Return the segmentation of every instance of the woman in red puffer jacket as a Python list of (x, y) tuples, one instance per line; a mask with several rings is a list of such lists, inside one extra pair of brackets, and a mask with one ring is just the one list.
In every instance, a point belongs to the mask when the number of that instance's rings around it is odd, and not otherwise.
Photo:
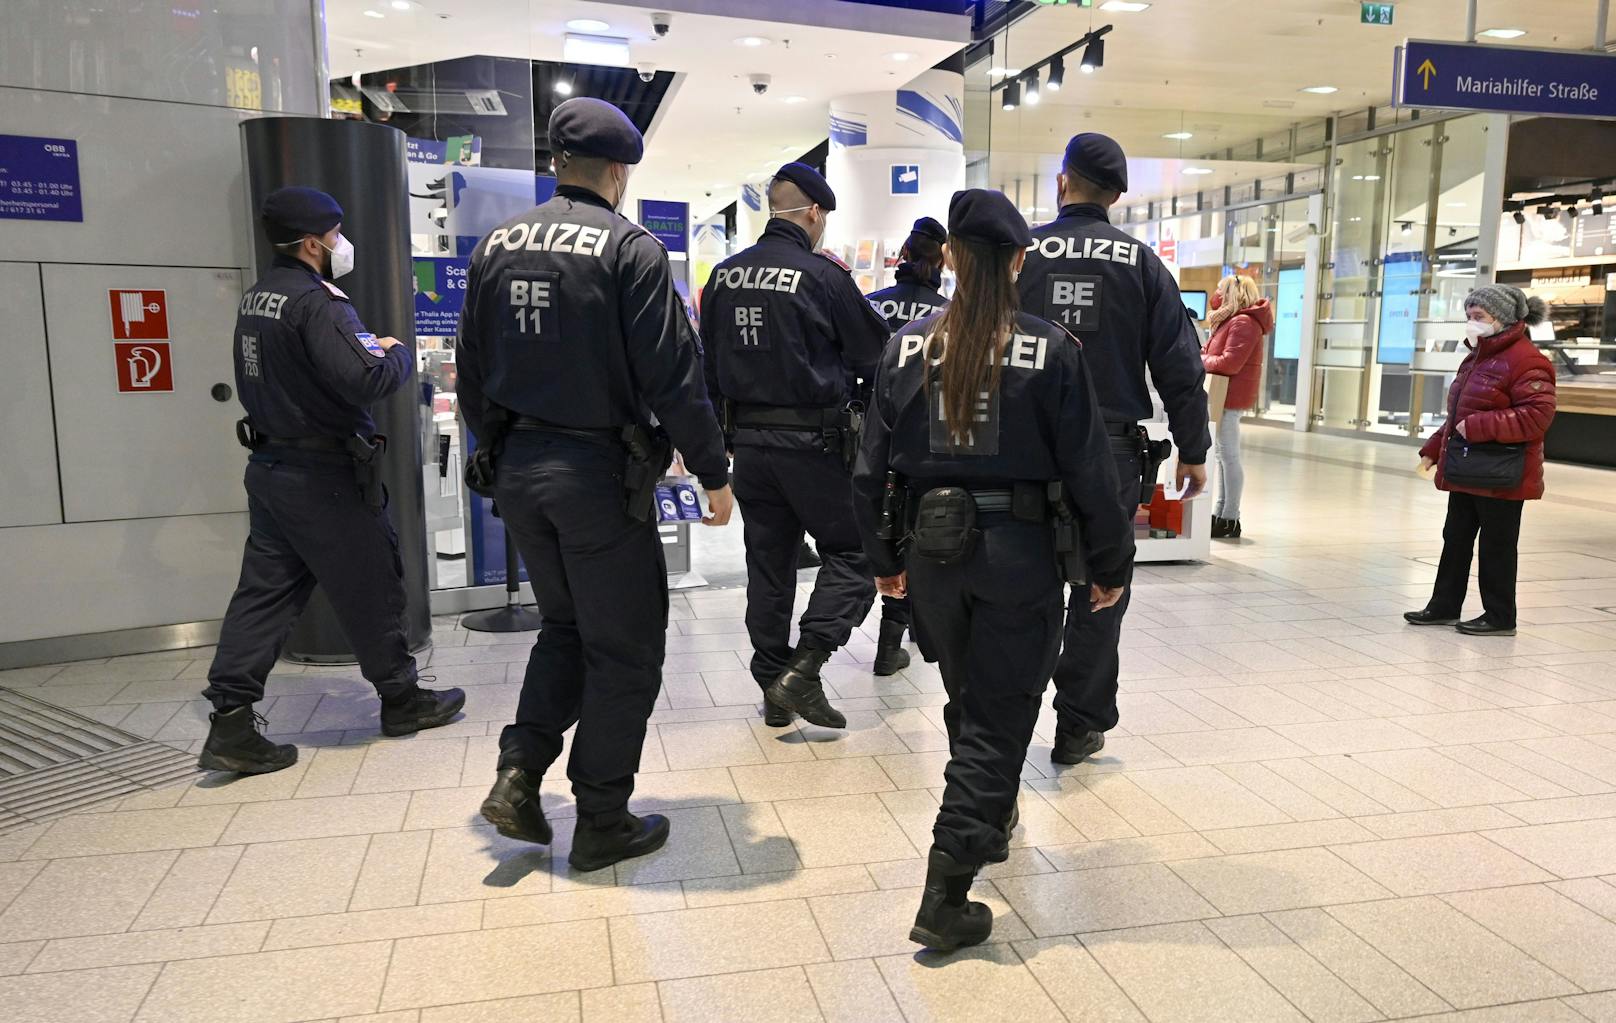
[[(1446, 424), (1421, 447), (1421, 471), (1436, 467), (1436, 486), (1450, 495), (1443, 535), (1444, 545), (1431, 600), (1423, 610), (1404, 613), (1405, 620), (1416, 625), (1454, 625), (1465, 635), (1515, 635), (1516, 623), (1515, 596), (1519, 531), (1524, 502), (1543, 496), (1543, 439), (1557, 408), (1553, 366), (1527, 336), (1527, 328), (1542, 321), (1546, 313), (1543, 301), (1508, 285), (1492, 284), (1475, 289), (1465, 300), (1469, 354), (1465, 357), (1450, 391)], [(1449, 444), (1494, 442), (1526, 445), (1524, 474), (1514, 487), (1503, 490), (1481, 490), (1450, 484), (1442, 469)], [(1479, 533), (1479, 587), (1485, 614), (1470, 621), (1459, 621), (1467, 589), (1472, 551)]]
[(1270, 302), (1260, 298), (1256, 283), (1249, 278), (1230, 274), (1221, 280), (1213, 297), (1209, 322), (1213, 330), (1201, 353), (1206, 373), (1229, 378), (1224, 411), (1214, 426), (1220, 488), (1213, 514), (1211, 537), (1239, 539), (1242, 534), (1240, 510), (1244, 476), (1240, 455), (1239, 430), (1241, 414), (1256, 405), (1261, 380), (1265, 335), (1272, 330), (1274, 321)]

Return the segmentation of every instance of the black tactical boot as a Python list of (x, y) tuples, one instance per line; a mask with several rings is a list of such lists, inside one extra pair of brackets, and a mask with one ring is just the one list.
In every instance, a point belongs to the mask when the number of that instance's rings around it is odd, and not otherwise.
[(778, 709), (798, 715), (813, 724), (824, 727), (840, 729), (846, 726), (846, 717), (831, 705), (825, 695), (820, 676), (820, 670), (830, 655), (830, 651), (801, 646), (794, 652), (785, 669), (765, 692), (765, 699)]
[(1005, 820), (1003, 831), (1003, 841), (995, 846), (992, 852), (986, 854), (985, 861), (991, 863), (1001, 863), (1007, 861), (1009, 857), (1009, 842), (1013, 832), (1019, 823), (1019, 799), (1012, 806)]
[(796, 566), (798, 570), (809, 569), (816, 569), (822, 566), (822, 560), (805, 538), (800, 544)]
[(766, 727), (778, 728), (787, 727), (792, 723), (793, 717), (791, 712), (776, 706), (765, 698), (763, 716)]
[(498, 770), (495, 783), (481, 806), (481, 814), (502, 836), (547, 846), (552, 840), (552, 830), (542, 811), (539, 789), (542, 777), (539, 773), (516, 767), (505, 767)]
[(294, 765), (298, 758), (297, 746), (275, 744), (260, 734), (259, 727), (267, 723), (249, 705), (210, 713), (210, 729), (203, 750), (199, 756), (198, 765), (201, 770), (250, 774), (272, 773)]
[(901, 647), (906, 628), (902, 623), (883, 619), (880, 624), (880, 631), (873, 671), (876, 676), (890, 676), (907, 667), (911, 662), (910, 654)]
[(1105, 742), (1104, 733), (1099, 731), (1083, 731), (1071, 732), (1057, 731), (1050, 758), (1054, 763), (1066, 765), (1075, 765), (1103, 749)]
[(465, 692), (457, 687), (439, 691), (417, 687), (412, 693), (398, 701), (383, 701), (381, 713), (381, 731), (387, 736), (398, 737), (447, 724), (465, 705)]
[(641, 856), (656, 851), (666, 843), (669, 833), (669, 822), (664, 816), (653, 814), (640, 818), (624, 810), (617, 814), (589, 818), (579, 817), (569, 858), (570, 865), (581, 872), (599, 870), (625, 859)]
[(927, 875), (921, 905), (910, 933), (910, 940), (934, 950), (948, 952), (985, 941), (991, 935), (993, 914), (990, 908), (982, 903), (968, 901), (967, 895), (977, 869), (960, 864), (948, 854), (934, 847), (930, 851)]

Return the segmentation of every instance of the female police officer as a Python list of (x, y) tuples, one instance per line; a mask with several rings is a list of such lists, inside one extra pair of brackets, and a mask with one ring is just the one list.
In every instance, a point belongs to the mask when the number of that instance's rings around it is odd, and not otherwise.
[[(1062, 577), (1057, 565), (1057, 526), (1079, 525), (1086, 543), (1091, 608), (1100, 609), (1117, 600), (1133, 548), (1132, 526), (1116, 502), (1117, 472), (1079, 344), (1061, 328), (1018, 310), (1015, 280), (1031, 238), (1026, 223), (1003, 193), (975, 189), (956, 193), (950, 205), (948, 251), (958, 279), (954, 300), (943, 312), (908, 326), (889, 343), (879, 365), (854, 483), (860, 530), (884, 595), (911, 596), (918, 640), (937, 655), (950, 704), (944, 710), (952, 747), (922, 901), (910, 938), (944, 952), (983, 941), (991, 931), (991, 910), (965, 897), (980, 865), (1004, 859), (1021, 766), (1059, 650), (1063, 617)], [(881, 540), (883, 509), (890, 518), (899, 489), (908, 493), (906, 554)]]
[[(921, 217), (915, 221), (901, 249), (893, 286), (870, 293), (866, 298), (891, 331), (896, 332), (908, 323), (928, 317), (942, 308), (948, 301), (939, 291), (944, 263), (943, 246), (947, 239), (945, 228), (933, 218)], [(908, 599), (884, 596), (878, 644), (873, 669), (877, 676), (889, 676), (908, 666), (910, 659), (902, 644), (904, 632), (912, 625), (912, 615)]]

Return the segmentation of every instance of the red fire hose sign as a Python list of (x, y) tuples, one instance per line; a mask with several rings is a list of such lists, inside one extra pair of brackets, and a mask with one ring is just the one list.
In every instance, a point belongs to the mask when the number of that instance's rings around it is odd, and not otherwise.
[(114, 342), (117, 367), (118, 392), (123, 393), (170, 393), (174, 390), (169, 341), (155, 342)]
[(165, 290), (109, 290), (112, 336), (115, 341), (137, 341), (166, 340), (170, 339)]

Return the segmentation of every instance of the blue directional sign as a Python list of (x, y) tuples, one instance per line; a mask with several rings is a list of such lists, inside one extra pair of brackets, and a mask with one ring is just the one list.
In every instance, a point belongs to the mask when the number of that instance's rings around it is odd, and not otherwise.
[(1410, 40), (1399, 50), (1396, 77), (1398, 106), (1599, 118), (1616, 118), (1616, 55), (1583, 51), (1532, 49), (1476, 44)]

